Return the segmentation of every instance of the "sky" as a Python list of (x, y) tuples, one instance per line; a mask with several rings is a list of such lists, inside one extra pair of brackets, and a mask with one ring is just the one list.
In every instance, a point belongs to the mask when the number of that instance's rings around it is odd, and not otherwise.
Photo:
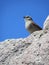
[(39, 26), (43, 28), (43, 24), (46, 18), (49, 14), (49, 0), (0, 0), (0, 41), (3, 41), (7, 39), (11, 39), (24, 38), (30, 35), (30, 34), (25, 28), (25, 23), (23, 17), (27, 15), (31, 16), (35, 23), (39, 25)]

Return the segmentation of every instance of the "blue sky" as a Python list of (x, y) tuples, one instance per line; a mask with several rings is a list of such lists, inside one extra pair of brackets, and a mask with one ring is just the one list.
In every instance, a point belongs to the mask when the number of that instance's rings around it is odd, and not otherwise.
[(24, 24), (25, 24), (23, 17), (24, 16), (28, 15), (32, 17), (36, 24), (37, 23), (39, 26), (43, 27), (43, 24), (46, 18), (49, 14), (49, 0), (0, 0), (0, 41), (2, 41), (6, 39), (19, 38), (24, 38), (28, 36), (29, 34), (29, 33), (25, 28)]

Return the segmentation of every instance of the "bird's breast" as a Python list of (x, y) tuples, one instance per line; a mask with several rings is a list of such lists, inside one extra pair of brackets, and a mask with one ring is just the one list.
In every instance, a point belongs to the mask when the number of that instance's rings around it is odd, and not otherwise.
[(25, 24), (25, 28), (28, 28), (30, 26), (31, 22), (26, 22)]

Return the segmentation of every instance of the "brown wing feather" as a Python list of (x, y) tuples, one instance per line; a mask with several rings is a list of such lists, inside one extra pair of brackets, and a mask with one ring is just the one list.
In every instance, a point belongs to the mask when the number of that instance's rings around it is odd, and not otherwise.
[(33, 25), (37, 27), (41, 30), (42, 30), (42, 28), (36, 24), (34, 23), (32, 23)]

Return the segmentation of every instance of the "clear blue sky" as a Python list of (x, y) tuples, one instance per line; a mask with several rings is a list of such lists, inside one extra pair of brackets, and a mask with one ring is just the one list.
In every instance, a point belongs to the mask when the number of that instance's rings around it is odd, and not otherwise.
[(28, 36), (29, 34), (27, 30), (25, 28), (24, 23), (25, 23), (23, 19), (23, 15), (24, 16), (28, 15), (32, 17), (35, 22), (36, 23), (40, 26), (43, 27), (43, 25), (44, 21), (49, 14), (49, 0), (0, 0), (0, 41), (2, 41), (6, 39), (19, 38), (23, 38)]

